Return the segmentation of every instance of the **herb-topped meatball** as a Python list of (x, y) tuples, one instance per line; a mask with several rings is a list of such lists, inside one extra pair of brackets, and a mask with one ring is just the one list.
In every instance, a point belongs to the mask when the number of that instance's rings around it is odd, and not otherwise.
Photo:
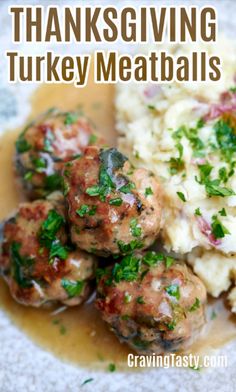
[(0, 267), (4, 277), (8, 284), (12, 295), (17, 301), (25, 305), (39, 306), (46, 302), (55, 301), (59, 301), (67, 305), (76, 305), (86, 300), (91, 292), (92, 284), (91, 279), (93, 279), (96, 261), (94, 257), (79, 250), (73, 250), (68, 242), (63, 202), (58, 200), (39, 200), (31, 203), (25, 203), (21, 204), (16, 215), (7, 221), (4, 226), (3, 235), (2, 253), (0, 256)]
[(103, 318), (111, 327), (121, 341), (126, 342), (139, 353), (160, 353), (185, 349), (190, 345), (201, 329), (205, 322), (204, 307), (206, 300), (206, 290), (202, 282), (189, 270), (185, 264), (175, 261), (171, 258), (148, 250), (144, 255), (127, 255), (111, 269), (98, 270), (97, 308), (101, 311)]
[(19, 175), (22, 179), (24, 187), (31, 199), (43, 197), (51, 192), (62, 188), (62, 183), (61, 170), (64, 162), (67, 162), (83, 152), (86, 147), (95, 143), (100, 145), (104, 145), (104, 140), (95, 134), (94, 128), (87, 118), (78, 112), (61, 112), (56, 109), (51, 109), (35, 121), (28, 125), (20, 135), (16, 143), (16, 168)]
[(86, 149), (83, 156), (68, 163), (64, 171), (65, 191), (68, 207), (68, 214), (71, 227), (71, 233), (72, 241), (79, 247), (89, 252), (106, 256), (113, 254), (124, 254), (129, 253), (135, 249), (144, 249), (153, 243), (159, 232), (161, 221), (161, 193), (160, 186), (153, 174), (145, 169), (136, 169), (132, 167), (127, 158), (114, 148), (106, 149), (100, 149), (94, 146)]

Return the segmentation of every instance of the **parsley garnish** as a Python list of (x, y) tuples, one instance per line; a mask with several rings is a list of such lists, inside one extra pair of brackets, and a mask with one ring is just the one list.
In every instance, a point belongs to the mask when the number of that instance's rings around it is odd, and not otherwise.
[(28, 288), (32, 287), (32, 280), (27, 277), (29, 270), (29, 269), (32, 265), (34, 261), (34, 259), (30, 257), (20, 255), (20, 252), (21, 244), (16, 242), (11, 243), (10, 252), (10, 256), (12, 264), (12, 270), (13, 276), (16, 281), (20, 287), (24, 288)]
[(84, 217), (86, 215), (92, 216), (95, 215), (97, 209), (97, 205), (89, 206), (85, 204), (82, 204), (80, 208), (76, 210), (76, 212), (80, 217)]
[(95, 134), (91, 134), (89, 140), (89, 144), (92, 145), (90, 144), (95, 144), (98, 138)]
[(130, 223), (130, 227), (132, 235), (132, 236), (136, 237), (140, 237), (142, 233), (142, 229), (141, 228), (138, 224), (138, 222), (136, 218), (132, 218), (134, 219), (131, 219)]
[(85, 380), (81, 385), (81, 387), (93, 381), (95, 379), (91, 378), (89, 378)]
[(120, 240), (121, 241), (117, 241), (117, 244), (121, 253), (124, 254), (130, 253), (134, 251), (136, 249), (141, 249), (143, 247), (143, 243), (137, 240), (133, 240), (129, 242), (131, 243), (124, 243), (124, 242)]
[(78, 114), (74, 113), (72, 113), (68, 112), (67, 114), (66, 112), (66, 116), (64, 122), (65, 125), (70, 125), (74, 123), (78, 120)]
[(147, 187), (145, 190), (145, 196), (148, 197), (149, 195), (153, 195), (153, 191), (151, 187)]
[(168, 294), (169, 296), (174, 297), (178, 300), (180, 299), (180, 290), (179, 285), (175, 284), (174, 284), (167, 286), (165, 289), (165, 290)]
[(52, 259), (57, 256), (61, 259), (65, 260), (68, 255), (67, 248), (62, 245), (59, 239), (55, 238), (57, 233), (65, 223), (64, 218), (59, 214), (58, 214), (56, 210), (51, 210), (48, 214), (47, 219), (42, 223), (41, 228), (38, 235), (39, 239), (40, 245), (46, 247), (50, 252), (49, 257), (51, 262)]
[(213, 216), (212, 217), (212, 221), (211, 226), (212, 232), (215, 238), (217, 239), (225, 237), (226, 234), (231, 234), (227, 228), (222, 224), (216, 215), (215, 215)]
[(114, 266), (112, 270), (112, 276), (117, 283), (118, 283), (123, 280), (129, 281), (133, 281), (137, 279), (140, 265), (140, 259), (132, 255), (128, 255), (123, 258), (119, 264), (117, 262)]
[(195, 310), (199, 309), (201, 303), (199, 299), (197, 298), (196, 298), (194, 303), (189, 309), (190, 312), (197, 311)]
[(31, 149), (31, 145), (28, 142), (24, 137), (22, 133), (17, 140), (15, 144), (17, 153), (21, 154), (26, 152), (30, 150)]
[(111, 372), (114, 372), (116, 369), (116, 365), (114, 363), (110, 363), (108, 366), (108, 370)]
[(219, 211), (218, 211), (221, 216), (227, 216), (227, 214), (225, 208), (223, 208)]
[(136, 302), (139, 304), (145, 304), (145, 302), (143, 298), (143, 296), (140, 296), (136, 298)]
[(121, 198), (113, 198), (115, 199), (110, 199), (109, 202), (110, 205), (119, 206), (121, 206), (123, 202)]
[(149, 251), (143, 256), (142, 261), (142, 262), (150, 267), (155, 266), (157, 263), (165, 261), (164, 260), (164, 255), (161, 253), (157, 253), (153, 251)]
[(184, 202), (186, 202), (186, 200), (185, 195), (181, 192), (176, 192), (179, 198)]
[(72, 298), (80, 295), (84, 287), (84, 281), (80, 280), (74, 281), (63, 278), (61, 281), (61, 285), (67, 293), (70, 299), (71, 298)]
[(194, 214), (197, 216), (202, 216), (202, 214), (199, 207), (196, 209), (195, 210)]

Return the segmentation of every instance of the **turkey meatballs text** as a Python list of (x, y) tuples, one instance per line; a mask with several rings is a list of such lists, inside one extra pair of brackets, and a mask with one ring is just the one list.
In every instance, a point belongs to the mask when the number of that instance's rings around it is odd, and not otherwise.
[(4, 277), (8, 284), (12, 295), (17, 301), (25, 305), (39, 306), (46, 302), (54, 302), (59, 301), (67, 305), (77, 305), (87, 299), (91, 292), (96, 265), (95, 257), (80, 250), (76, 250), (71, 247), (68, 241), (64, 207), (63, 201), (57, 200), (38, 200), (33, 202), (21, 204), (17, 214), (6, 222), (3, 229), (3, 238), (2, 253), (0, 257), (0, 267)]
[(120, 263), (116, 263), (112, 269), (98, 270), (97, 307), (101, 312), (104, 320), (109, 324), (121, 341), (126, 342), (139, 353), (162, 353), (172, 351), (182, 350), (190, 346), (205, 322), (204, 307), (206, 300), (206, 289), (198, 277), (194, 275), (186, 265), (175, 261), (171, 258), (155, 252), (149, 251), (142, 255), (126, 255)]
[(160, 185), (152, 173), (144, 169), (134, 169), (126, 157), (114, 148), (102, 149), (94, 146), (86, 148), (84, 156), (67, 163), (64, 171), (65, 189), (66, 198), (68, 205), (68, 216), (71, 227), (71, 239), (79, 247), (89, 252), (105, 256), (129, 253), (136, 249), (144, 249), (151, 245), (159, 233), (161, 222), (162, 199)]

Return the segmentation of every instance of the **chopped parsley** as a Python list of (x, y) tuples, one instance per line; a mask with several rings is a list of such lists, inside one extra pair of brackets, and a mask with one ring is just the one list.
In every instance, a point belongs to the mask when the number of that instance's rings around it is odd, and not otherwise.
[(33, 177), (33, 172), (31, 171), (30, 171), (26, 172), (26, 174), (24, 176), (24, 180), (27, 181), (31, 181)]
[(49, 256), (50, 262), (52, 262), (54, 257), (58, 257), (63, 260), (67, 259), (68, 253), (67, 248), (62, 245), (60, 241), (56, 236), (57, 233), (65, 223), (64, 218), (55, 210), (50, 210), (46, 219), (42, 224), (38, 234), (40, 245), (46, 248), (50, 251)]
[(80, 280), (74, 281), (63, 278), (61, 281), (61, 285), (67, 293), (70, 299), (71, 298), (72, 298), (80, 295), (84, 287), (84, 281)]
[(182, 160), (183, 152), (183, 147), (181, 143), (179, 142), (178, 142), (175, 147), (177, 148), (179, 154), (177, 158), (172, 157), (169, 161), (170, 167), (170, 171), (171, 175), (177, 174), (180, 171), (184, 169), (184, 161)]
[(200, 307), (201, 303), (199, 299), (200, 298), (196, 298), (194, 303), (189, 309), (190, 312), (196, 311)]
[(44, 182), (44, 184), (46, 191), (51, 192), (56, 191), (54, 190), (59, 190), (63, 189), (63, 177), (58, 173), (54, 173), (54, 174), (46, 176)]
[(222, 216), (227, 216), (227, 214), (225, 208), (223, 208), (217, 212)]
[(180, 290), (179, 285), (175, 284), (174, 284), (167, 286), (165, 289), (165, 290), (169, 296), (174, 297), (178, 300), (180, 299)]
[(86, 215), (92, 216), (95, 215), (97, 208), (97, 206), (95, 205), (91, 206), (84, 204), (80, 206), (80, 208), (76, 210), (76, 212), (80, 217), (84, 217)]
[(136, 218), (132, 218), (134, 219), (131, 219), (130, 224), (130, 228), (132, 235), (132, 236), (136, 237), (140, 237), (142, 233), (142, 229), (141, 228), (138, 224), (138, 222)]
[(85, 380), (81, 385), (81, 387), (82, 387), (87, 384), (95, 380), (93, 379), (95, 378), (89, 378)]
[(212, 217), (212, 221), (211, 225), (212, 233), (216, 239), (223, 238), (228, 234), (231, 234), (227, 228), (222, 224), (216, 215), (213, 215)]
[(117, 198), (110, 199), (109, 202), (110, 205), (119, 206), (121, 206), (123, 202), (121, 198), (117, 197)]
[(123, 185), (123, 186), (119, 188), (119, 191), (125, 194), (131, 193), (132, 189), (135, 189), (135, 184), (132, 182), (127, 183), (129, 184)]
[(10, 256), (12, 264), (12, 273), (14, 278), (20, 287), (24, 288), (28, 288), (32, 287), (32, 280), (28, 277), (29, 271), (32, 266), (34, 262), (34, 259), (30, 257), (26, 256), (22, 256), (20, 253), (21, 244), (16, 242), (13, 242), (10, 247)]
[(65, 125), (70, 125), (74, 123), (78, 120), (78, 114), (74, 113), (71, 113), (70, 112), (66, 113), (66, 114), (64, 122)]
[(184, 202), (186, 202), (186, 200), (185, 195), (181, 192), (176, 192), (179, 198)]
[(22, 154), (30, 150), (31, 149), (31, 145), (28, 142), (24, 137), (24, 134), (21, 134), (17, 140), (15, 144), (17, 153)]
[(132, 296), (127, 292), (125, 292), (124, 297), (124, 303), (127, 304), (131, 302), (132, 298)]
[(148, 197), (149, 195), (153, 195), (153, 191), (151, 187), (147, 187), (145, 190), (145, 196)]
[(145, 302), (143, 298), (143, 296), (140, 296), (136, 298), (136, 302), (139, 304), (145, 304)]
[(170, 268), (173, 264), (175, 260), (174, 259), (174, 258), (167, 256), (165, 262), (166, 268)]
[(110, 363), (108, 366), (108, 370), (111, 372), (117, 371), (116, 370), (116, 365), (114, 363)]
[(229, 87), (229, 91), (233, 93), (236, 93), (236, 87), (235, 86), (230, 88)]
[(166, 323), (166, 325), (169, 331), (170, 330), (174, 330), (176, 326), (176, 322), (174, 319), (172, 322), (168, 323)]
[(124, 243), (124, 242), (120, 240), (116, 242), (118, 243), (117, 244), (121, 253), (124, 254), (130, 253), (134, 251), (136, 249), (141, 249), (143, 247), (143, 243), (141, 241), (137, 240), (133, 240), (128, 243)]
[(128, 255), (123, 258), (119, 264), (117, 262), (114, 266), (112, 270), (112, 276), (115, 282), (118, 283), (123, 280), (129, 281), (129, 282), (133, 281), (137, 279), (140, 266), (140, 259), (136, 257), (133, 255)]
[(202, 216), (202, 214), (199, 207), (196, 209), (195, 210), (194, 214), (197, 216)]
[(143, 256), (142, 261), (142, 262), (150, 267), (154, 266), (160, 262), (163, 262), (164, 260), (164, 255), (161, 253), (157, 253), (153, 251), (149, 251)]
[(198, 165), (199, 170), (200, 174), (200, 178), (199, 180), (196, 176), (195, 180), (200, 184), (205, 186), (205, 189), (208, 196), (219, 196), (223, 197), (230, 196), (235, 194), (233, 190), (229, 188), (223, 187), (220, 184), (221, 180), (219, 179), (210, 180), (210, 175), (212, 171), (213, 167), (208, 163), (202, 165)]

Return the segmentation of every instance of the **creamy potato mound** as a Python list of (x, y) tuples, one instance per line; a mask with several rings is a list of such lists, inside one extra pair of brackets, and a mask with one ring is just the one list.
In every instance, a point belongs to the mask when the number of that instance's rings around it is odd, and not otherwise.
[[(164, 219), (162, 233), (165, 248), (187, 257), (194, 270), (204, 282), (210, 294), (217, 297), (224, 291), (228, 290), (236, 280), (236, 134), (236, 49), (231, 42), (221, 39), (217, 45), (165, 45), (165, 49), (173, 55), (186, 54), (196, 50), (207, 51), (209, 55), (216, 54), (222, 58), (222, 77), (220, 82), (198, 83), (145, 84), (130, 83), (117, 85), (115, 105), (116, 105), (116, 122), (119, 135), (119, 147), (131, 160), (136, 166), (145, 167), (152, 170), (162, 182), (165, 202)], [(229, 296), (232, 310), (236, 312), (236, 287)], [(160, 45), (155, 49), (164, 50)]]

